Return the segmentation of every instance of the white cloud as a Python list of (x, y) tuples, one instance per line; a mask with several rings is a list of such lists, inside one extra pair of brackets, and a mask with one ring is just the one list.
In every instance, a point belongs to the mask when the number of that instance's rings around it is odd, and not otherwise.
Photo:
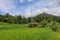
[(32, 0), (28, 0), (28, 2), (32, 2)]
[[(60, 3), (60, 0), (53, 0), (49, 2), (45, 3), (47, 2), (44, 2), (44, 0), (42, 0), (42, 2), (39, 0), (39, 1), (34, 3), (30, 5), (28, 3), (29, 6), (25, 8), (23, 14), (21, 15), (24, 15), (26, 17), (34, 16), (39, 14), (43, 12), (46, 12), (50, 14), (59, 16), (60, 14), (60, 6), (57, 5), (60, 5), (59, 1)], [(12, 0), (0, 0), (0, 10), (4, 12), (8, 12), (13, 15), (21, 14), (20, 13), (21, 11), (19, 10), (21, 9), (17, 10), (16, 6)], [(25, 1), (25, 0), (20, 0), (20, 3), (26, 2)], [(32, 2), (32, 0), (27, 0), (28, 2)], [(47, 1), (49, 0), (45, 0)], [(22, 5), (20, 5), (20, 6), (21, 6)], [(48, 8), (47, 9), (47, 7), (48, 7)], [(12, 11), (14, 12), (11, 12)], [(20, 12), (19, 13), (19, 11), (20, 11)]]
[(59, 2), (60, 2), (60, 0), (54, 0)]
[[(47, 3), (43, 3), (43, 2), (42, 3), (39, 1), (38, 3), (33, 4), (33, 6), (30, 6), (31, 8), (28, 7), (28, 9), (26, 9), (27, 10), (29, 9), (29, 10), (31, 10), (31, 11), (26, 11), (25, 15), (26, 17), (34, 16), (39, 14), (43, 12), (45, 12), (51, 14), (52, 15), (60, 16), (60, 6), (58, 6), (58, 3), (60, 0), (53, 0)], [(44, 8), (44, 6), (48, 6), (49, 8)], [(48, 4), (48, 5), (45, 5)], [(41, 8), (41, 9), (40, 9)], [(32, 12), (31, 12), (32, 11)]]
[(24, 1), (25, 0), (20, 0), (20, 3), (23, 3)]
[(0, 10), (4, 12), (11, 12), (8, 10), (12, 9), (15, 9), (15, 7), (12, 1), (13, 0), (0, 0)]

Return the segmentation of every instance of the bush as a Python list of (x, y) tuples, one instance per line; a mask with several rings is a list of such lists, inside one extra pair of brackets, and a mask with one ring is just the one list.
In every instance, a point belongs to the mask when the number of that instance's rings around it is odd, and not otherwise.
[(54, 31), (58, 31), (57, 27), (56, 28), (55, 26), (50, 28)]
[(57, 22), (53, 22), (50, 26), (53, 31), (58, 31), (57, 24), (58, 26)]

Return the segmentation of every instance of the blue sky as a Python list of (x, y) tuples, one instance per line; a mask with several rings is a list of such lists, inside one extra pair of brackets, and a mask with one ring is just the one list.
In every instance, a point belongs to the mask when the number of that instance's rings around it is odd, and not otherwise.
[(26, 17), (34, 16), (39, 14), (43, 12), (47, 12), (47, 13), (55, 15), (60, 16), (60, 0), (0, 0), (0, 13), (3, 14), (10, 13), (12, 15), (24, 15)]

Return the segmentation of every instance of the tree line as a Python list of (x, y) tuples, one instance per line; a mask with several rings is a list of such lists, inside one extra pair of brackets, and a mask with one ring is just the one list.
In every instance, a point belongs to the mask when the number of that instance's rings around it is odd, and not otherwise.
[(20, 16), (22, 15), (14, 16), (13, 16), (8, 13), (4, 14), (6, 15), (1, 15), (0, 13), (0, 21), (12, 24), (13, 23), (14, 24), (18, 24), (27, 23), (27, 21), (28, 19), (24, 17)]
[(6, 15), (1, 15), (0, 13), (0, 21), (12, 24), (12, 23), (15, 24), (26, 24), (32, 22), (37, 22), (42, 24), (42, 22), (45, 23), (43, 22), (47, 23), (46, 22), (48, 23), (53, 21), (54, 22), (60, 22), (60, 17), (51, 15), (49, 14), (43, 13), (38, 15), (34, 17), (30, 17), (26, 18), (24, 16), (22, 17), (21, 15), (15, 16), (13, 16), (8, 13), (4, 14)]

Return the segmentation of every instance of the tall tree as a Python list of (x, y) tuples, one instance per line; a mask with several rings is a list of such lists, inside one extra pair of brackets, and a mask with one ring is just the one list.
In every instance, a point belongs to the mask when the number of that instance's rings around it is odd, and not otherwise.
[(22, 23), (21, 19), (22, 21), (22, 17), (23, 16), (19, 15), (17, 17), (17, 23), (21, 24)]

